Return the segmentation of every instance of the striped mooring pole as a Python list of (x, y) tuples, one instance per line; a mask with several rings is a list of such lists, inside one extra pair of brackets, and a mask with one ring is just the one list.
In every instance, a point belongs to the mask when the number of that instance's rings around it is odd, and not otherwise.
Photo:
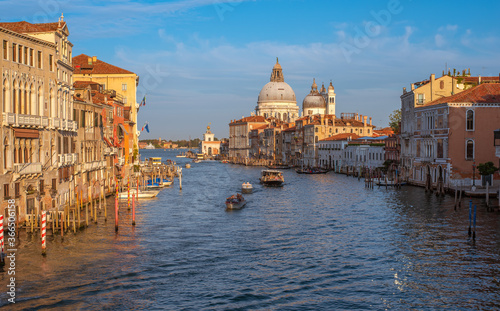
[(128, 199), (128, 210), (130, 210), (130, 178), (128, 178), (127, 181), (127, 189), (128, 195), (127, 193)]
[(46, 256), (46, 211), (42, 211), (42, 218), (41, 229), (42, 247), (42, 255)]
[(132, 225), (135, 226), (135, 198), (137, 194), (134, 194), (132, 197), (132, 204), (133, 208), (132, 215), (133, 216), (132, 219)]
[(3, 230), (4, 224), (3, 219), (3, 215), (0, 215), (0, 249), (1, 247), (0, 256), (0, 265), (4, 265), (4, 235)]

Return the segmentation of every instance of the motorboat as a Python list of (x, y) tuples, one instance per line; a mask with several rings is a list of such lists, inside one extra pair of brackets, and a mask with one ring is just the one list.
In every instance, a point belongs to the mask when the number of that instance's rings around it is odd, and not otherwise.
[(186, 163), (185, 166), (185, 168), (189, 169), (190, 167), (191, 169), (191, 164), (190, 163)]
[(275, 170), (284, 169), (289, 169), (292, 167), (288, 165), (284, 165), (276, 164), (277, 165), (272, 165), (266, 166), (266, 168), (271, 169), (277, 169)]
[(239, 210), (243, 208), (245, 206), (246, 202), (244, 198), (241, 194), (237, 194), (235, 195), (231, 195), (233, 196), (227, 198), (225, 203), (226, 205), (226, 209), (229, 210)]
[(163, 179), (158, 177), (151, 180), (152, 179), (147, 180), (146, 185), (147, 188), (150, 189), (160, 189), (162, 188), (171, 186), (173, 183), (173, 181), (167, 179)]
[[(159, 191), (160, 190), (150, 190), (142, 191), (144, 190), (139, 190), (138, 194), (136, 197), (137, 199), (152, 198), (156, 197), (158, 195)], [(129, 191), (119, 192), (118, 197), (120, 199), (128, 199), (128, 196), (129, 192), (127, 192)], [(130, 198), (136, 194), (137, 192), (138, 191), (134, 188), (135, 189), (130, 189)]]
[(302, 169), (296, 169), (296, 172), (299, 174), (325, 174), (329, 171), (324, 169), (318, 168), (304, 168)]
[(242, 184), (242, 193), (251, 193), (253, 192), (253, 188), (252, 184), (251, 184), (248, 182)]
[(284, 178), (282, 172), (277, 170), (263, 170), (261, 173), (260, 182), (265, 185), (268, 186), (277, 186), (277, 187), (281, 186), (284, 182)]

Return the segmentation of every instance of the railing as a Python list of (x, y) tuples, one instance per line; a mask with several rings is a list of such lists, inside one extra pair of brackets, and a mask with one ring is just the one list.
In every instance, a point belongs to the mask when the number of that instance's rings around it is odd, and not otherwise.
[(59, 128), (61, 127), (61, 120), (58, 118), (52, 118), (52, 127)]
[(42, 173), (42, 163), (40, 162), (36, 162), (32, 163), (28, 163), (14, 164), (14, 172), (21, 175), (26, 174), (38, 174)]

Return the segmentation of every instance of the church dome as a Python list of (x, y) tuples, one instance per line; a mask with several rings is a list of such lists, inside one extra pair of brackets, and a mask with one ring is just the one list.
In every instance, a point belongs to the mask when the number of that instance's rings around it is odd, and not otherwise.
[(293, 90), (284, 80), (282, 68), (277, 59), (277, 60), (272, 72), (270, 82), (265, 85), (262, 89), (259, 95), (258, 99), (258, 103), (277, 102), (292, 102), (296, 103), (296, 99), (295, 94)]
[(293, 89), (285, 82), (268, 82), (262, 89), (259, 95), (258, 100), (259, 103), (272, 102), (280, 101), (287, 102), (296, 102), (296, 98)]
[(326, 102), (323, 96), (318, 92), (317, 87), (317, 86), (315, 79), (311, 88), (311, 92), (306, 96), (303, 102), (303, 111), (306, 111), (306, 109), (319, 108), (326, 109)]

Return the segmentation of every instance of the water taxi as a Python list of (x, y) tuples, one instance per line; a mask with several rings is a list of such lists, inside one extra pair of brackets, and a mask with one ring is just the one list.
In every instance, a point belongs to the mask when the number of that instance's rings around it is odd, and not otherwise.
[(242, 193), (252, 193), (253, 189), (253, 185), (248, 182), (242, 184)]
[(225, 203), (226, 205), (226, 209), (229, 210), (237, 210), (241, 209), (245, 206), (246, 202), (244, 198), (241, 194), (236, 194), (238, 195), (232, 195), (231, 197), (227, 198)]
[(261, 175), (260, 182), (265, 185), (268, 186), (277, 186), (277, 187), (281, 186), (284, 182), (284, 178), (282, 172), (277, 170), (262, 170)]
[[(140, 190), (137, 196), (135, 197), (139, 199), (148, 198), (153, 198), (157, 196), (159, 192), (158, 190), (150, 190), (144, 191)], [(119, 199), (128, 199), (128, 191), (123, 191), (125, 192), (120, 192), (118, 195)], [(131, 197), (137, 193), (136, 189), (130, 189), (130, 197)]]

